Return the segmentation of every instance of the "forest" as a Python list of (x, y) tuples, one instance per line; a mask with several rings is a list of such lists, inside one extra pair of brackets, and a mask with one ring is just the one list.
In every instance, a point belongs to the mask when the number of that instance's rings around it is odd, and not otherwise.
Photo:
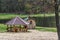
[(54, 1), (55, 0), (0, 0), (0, 13), (17, 13), (22, 14), (20, 13), (27, 14), (34, 14), (46, 12), (54, 12), (55, 8), (54, 10), (54, 4), (55, 6)]

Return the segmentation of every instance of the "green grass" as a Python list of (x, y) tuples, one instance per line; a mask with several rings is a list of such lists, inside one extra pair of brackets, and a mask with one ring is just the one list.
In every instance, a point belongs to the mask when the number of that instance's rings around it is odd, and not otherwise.
[(57, 29), (55, 28), (43, 27), (37, 27), (34, 29), (41, 31), (53, 32), (57, 32)]
[[(35, 30), (44, 31), (53, 32), (57, 32), (57, 29), (55, 28), (43, 27), (36, 27)], [(8, 31), (6, 30), (7, 26), (3, 24), (0, 24), (0, 32), (3, 32)]]
[[(20, 18), (26, 17), (29, 15), (24, 14), (18, 14), (20, 15), (16, 14), (0, 14), (0, 19), (8, 19), (18, 16), (22, 17)], [(44, 17), (44, 14), (33, 14), (29, 16), (31, 16), (32, 17)], [(45, 14), (45, 17), (55, 16), (55, 14)]]
[(7, 27), (6, 25), (2, 24), (0, 24), (0, 32), (5, 32)]

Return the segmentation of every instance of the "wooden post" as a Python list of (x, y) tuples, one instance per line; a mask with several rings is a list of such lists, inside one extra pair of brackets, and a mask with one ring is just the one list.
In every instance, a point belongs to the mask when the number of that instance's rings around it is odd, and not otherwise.
[(9, 29), (7, 24), (7, 31), (8, 33), (8, 29)]
[(13, 31), (14, 33), (16, 28), (14, 24), (13, 26)]
[(27, 31), (27, 26), (26, 28), (26, 33)]
[(23, 26), (25, 27), (25, 32), (27, 32), (27, 25)]
[(10, 32), (12, 32), (12, 25), (10, 25), (10, 26), (9, 29), (10, 27)]
[(21, 26), (20, 24), (19, 31), (21, 31)]

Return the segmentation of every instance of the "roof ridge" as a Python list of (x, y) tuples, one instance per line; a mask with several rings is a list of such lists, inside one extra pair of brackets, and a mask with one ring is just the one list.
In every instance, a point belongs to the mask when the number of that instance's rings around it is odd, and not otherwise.
[(10, 25), (16, 24), (20, 24), (25, 25), (30, 24), (18, 16), (6, 23), (7, 24), (12, 24)]
[(23, 19), (18, 16), (16, 17), (20, 20), (25, 24), (27, 24)]
[(29, 23), (27, 21), (27, 23), (21, 18), (19, 18), (19, 21), (21, 19), (21, 21), (25, 24)]
[(17, 17), (16, 17), (13, 22), (12, 24), (14, 24), (16, 20)]

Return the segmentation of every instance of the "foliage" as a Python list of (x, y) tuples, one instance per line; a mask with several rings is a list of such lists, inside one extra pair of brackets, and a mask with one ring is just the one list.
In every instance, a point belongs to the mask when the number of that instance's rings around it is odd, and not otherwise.
[(1, 10), (0, 8), (1, 11), (0, 12), (8, 12), (12, 13), (10, 12), (20, 13), (24, 13), (31, 14), (36, 13), (49, 12), (49, 11), (52, 12), (54, 11), (54, 0), (0, 0), (0, 6)]

